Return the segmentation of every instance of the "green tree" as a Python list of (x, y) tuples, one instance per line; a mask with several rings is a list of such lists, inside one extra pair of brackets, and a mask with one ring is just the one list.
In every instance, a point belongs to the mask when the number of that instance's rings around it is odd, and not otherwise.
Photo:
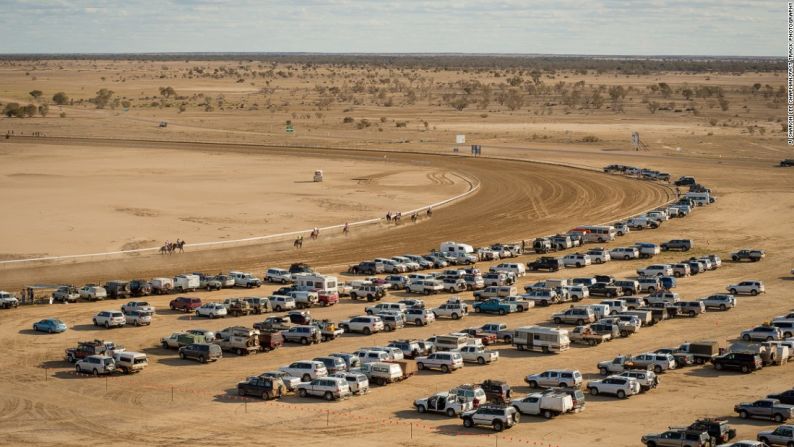
[(36, 106), (32, 104), (28, 104), (20, 109), (23, 113), (19, 115), (20, 117), (23, 115), (28, 117), (32, 117), (36, 114), (37, 110)]
[(524, 103), (524, 97), (518, 89), (510, 89), (507, 93), (504, 100), (505, 105), (509, 110), (513, 111), (518, 109), (522, 107)]
[(13, 117), (18, 116), (20, 107), (21, 106), (17, 103), (13, 102), (11, 103), (7, 103), (3, 111), (3, 114), (10, 118)]
[(42, 96), (43, 92), (40, 90), (31, 90), (33, 91), (29, 92), (30, 96), (31, 96), (35, 99), (37, 99)]
[(53, 102), (58, 105), (63, 105), (68, 103), (69, 99), (67, 95), (63, 92), (59, 92), (54, 95), (53, 96)]
[(49, 112), (49, 107), (47, 104), (43, 104), (38, 107), (38, 111), (39, 113), (42, 117), (46, 117)]
[(114, 91), (110, 90), (104, 88), (97, 91), (95, 98), (92, 99), (95, 104), (97, 109), (102, 109), (106, 107), (110, 102), (114, 94)]
[(176, 92), (175, 91), (172, 87), (168, 86), (169, 87), (160, 87), (159, 89), (160, 95), (166, 98), (168, 98), (172, 96), (176, 96)]

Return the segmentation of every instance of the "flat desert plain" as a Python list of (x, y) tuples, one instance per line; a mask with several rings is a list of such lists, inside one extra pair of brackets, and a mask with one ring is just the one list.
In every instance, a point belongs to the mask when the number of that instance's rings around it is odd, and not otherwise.
[[(346, 237), (321, 238), (299, 250), (277, 244), (257, 244), (193, 251), (169, 257), (152, 254), (60, 263), (42, 262), (0, 265), (0, 288), (13, 291), (32, 282), (93, 282), (119, 278), (150, 277), (197, 270), (242, 269), (261, 275), (264, 268), (302, 261), (347, 281), (346, 266), (364, 259), (430, 250), (446, 240), (484, 244), (520, 241), (590, 223), (610, 222), (662, 205), (676, 196), (671, 186), (594, 172), (610, 163), (662, 169), (673, 176), (692, 175), (713, 190), (718, 202), (653, 230), (633, 232), (605, 247), (689, 238), (696, 248), (687, 254), (665, 252), (651, 261), (619, 261), (551, 274), (533, 272), (519, 279), (517, 288), (548, 277), (577, 277), (604, 274), (632, 278), (643, 265), (714, 253), (725, 261), (720, 269), (681, 279), (676, 290), (685, 300), (725, 291), (725, 286), (748, 278), (765, 282), (767, 294), (739, 298), (736, 309), (667, 321), (597, 347), (576, 346), (557, 355), (520, 352), (508, 345), (495, 344), (502, 357), (494, 365), (471, 365), (451, 374), (425, 371), (401, 383), (372, 388), (369, 394), (332, 403), (290, 396), (275, 402), (236, 397), (237, 381), (300, 360), (384, 343), (395, 338), (423, 338), (500, 320), (512, 327), (534, 324), (551, 325), (550, 315), (567, 305), (537, 308), (505, 316), (473, 314), (463, 319), (368, 336), (347, 334), (335, 341), (311, 346), (289, 345), (273, 352), (241, 357), (229, 354), (216, 363), (204, 365), (179, 359), (175, 352), (159, 348), (160, 337), (191, 327), (218, 330), (234, 325), (251, 326), (262, 315), (208, 321), (168, 309), (169, 296), (148, 298), (159, 309), (151, 326), (106, 330), (91, 326), (94, 313), (122, 305), (119, 301), (22, 307), (0, 312), (0, 430), (5, 444), (81, 445), (112, 432), (114, 444), (182, 445), (257, 444), (456, 446), (637, 446), (642, 435), (708, 417), (727, 417), (742, 439), (754, 439), (757, 432), (775, 426), (770, 421), (737, 419), (732, 406), (792, 387), (792, 365), (768, 367), (748, 375), (695, 366), (662, 373), (660, 388), (625, 400), (588, 396), (585, 411), (548, 420), (525, 415), (517, 426), (498, 435), (487, 429), (465, 429), (459, 419), (417, 414), (412, 400), (462, 384), (497, 378), (508, 381), (518, 396), (530, 391), (523, 382), (525, 375), (553, 368), (579, 369), (587, 380), (598, 378), (596, 363), (619, 354), (634, 354), (695, 340), (715, 340), (726, 346), (741, 331), (792, 310), (794, 171), (774, 166), (791, 153), (776, 121), (781, 112), (763, 92), (766, 83), (775, 91), (782, 82), (779, 73), (707, 74), (663, 73), (632, 77), (587, 74), (585, 84), (641, 86), (623, 100), (624, 112), (572, 106), (568, 113), (531, 102), (514, 111), (496, 104), (459, 111), (422, 96), (412, 106), (395, 94), (394, 104), (331, 105), (318, 111), (316, 82), (328, 73), (312, 78), (286, 77), (266, 85), (256, 78), (251, 93), (264, 95), (255, 111), (250, 97), (242, 111), (218, 110), (217, 89), (224, 89), (225, 102), (246, 100), (244, 86), (229, 78), (166, 78), (176, 91), (212, 94), (212, 111), (191, 104), (181, 113), (174, 107), (97, 108), (85, 102), (62, 106), (65, 117), (3, 118), (0, 125), (16, 131), (0, 148), (16, 167), (2, 166), (2, 182), (29, 193), (15, 173), (54, 173), (23, 159), (25, 153), (63, 157), (68, 187), (97, 192), (98, 176), (89, 171), (118, 157), (184, 160), (189, 191), (182, 197), (220, 197), (238, 192), (254, 200), (263, 187), (283, 188), (285, 202), (299, 199), (304, 192), (308, 209), (284, 217), (293, 208), (283, 201), (267, 199), (256, 214), (235, 197), (232, 211), (207, 210), (200, 200), (172, 206), (107, 195), (102, 205), (67, 215), (83, 226), (101, 217), (133, 230), (97, 232), (98, 239), (66, 236), (62, 227), (22, 221), (31, 211), (7, 206), (3, 226), (21, 235), (1, 248), (0, 253), (78, 253), (123, 246), (127, 238), (161, 240), (176, 226), (203, 236), (236, 238), (267, 231), (312, 228), (319, 212), (337, 218), (413, 206), (464, 190), (456, 175), (479, 183), (479, 191), (414, 224), (380, 225)], [(0, 69), (0, 97), (21, 101), (32, 87), (90, 98), (101, 81), (137, 97), (157, 97), (163, 71), (170, 77), (182, 63), (105, 62), (51, 61), (32, 77), (32, 63)], [(151, 365), (139, 375), (99, 378), (75, 375), (62, 350), (93, 338), (108, 339), (149, 355)], [(672, 84), (675, 96), (685, 87), (722, 86), (729, 110), (707, 105), (717, 97), (693, 99), (700, 114), (656, 110), (652, 114), (640, 97), (657, 95), (646, 85)], [(312, 317), (340, 320), (363, 312), (364, 303), (343, 298), (337, 306), (311, 309)], [(30, 324), (44, 317), (60, 317), (71, 329), (59, 335), (34, 334)], [(260, 289), (194, 293), (206, 302), (253, 294), (265, 296), (277, 287), (266, 285)], [(484, 146), (484, 157), (476, 159), (452, 150), (456, 132)], [(767, 257), (760, 263), (732, 263), (728, 253), (747, 247), (766, 249)], [(150, 172), (141, 182), (142, 193), (155, 194), (155, 181), (176, 195), (180, 185)], [(320, 194), (304, 183), (321, 162), (332, 175)], [(470, 76), (459, 71), (419, 72), (422, 77), (436, 76), (429, 88)], [(117, 212), (115, 207), (157, 209), (161, 216), (146, 218)], [(628, 139), (631, 129), (639, 129), (648, 150), (632, 151)], [(276, 164), (284, 185), (259, 176), (262, 167)], [(388, 172), (378, 183), (351, 185), (351, 178)], [(449, 185), (427, 184), (435, 171), (454, 181)], [(423, 298), (431, 308), (449, 299), (445, 293)], [(49, 241), (30, 250), (15, 239), (39, 239)], [(559, 75), (546, 83), (579, 81), (576, 74)], [(184, 223), (184, 216), (213, 217), (205, 223)], [(336, 73), (354, 83), (359, 73), (353, 69)], [(137, 185), (134, 175), (124, 171), (121, 185)], [(328, 211), (323, 199), (352, 207)], [(291, 119), (298, 134), (285, 135), (282, 128)], [(387, 302), (409, 296), (404, 292), (390, 292)], [(52, 185), (29, 177), (47, 192)], [(527, 263), (538, 256), (530, 253), (517, 259)], [(221, 66), (220, 62), (194, 63), (203, 67)], [(365, 116), (371, 126), (354, 127)], [(484, 262), (477, 265), (483, 271), (496, 263)], [(471, 291), (459, 294), (471, 304)], [(216, 174), (202, 177), (202, 167)], [(408, 128), (394, 125), (408, 119)]]

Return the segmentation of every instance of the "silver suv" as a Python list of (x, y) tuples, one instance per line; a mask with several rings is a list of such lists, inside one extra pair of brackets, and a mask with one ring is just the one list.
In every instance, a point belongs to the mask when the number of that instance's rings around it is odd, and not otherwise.
[(465, 427), (472, 427), (476, 425), (486, 425), (491, 426), (494, 430), (498, 432), (502, 431), (506, 428), (510, 428), (518, 423), (520, 417), (516, 409), (512, 406), (483, 405), (475, 410), (465, 412), (461, 414), (461, 418)]

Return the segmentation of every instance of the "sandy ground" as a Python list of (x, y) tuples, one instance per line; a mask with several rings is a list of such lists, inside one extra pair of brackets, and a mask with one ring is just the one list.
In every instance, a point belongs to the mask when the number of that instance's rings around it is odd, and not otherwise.
[[(470, 141), (484, 142), (486, 155), (596, 167), (617, 162), (660, 169), (675, 175), (693, 175), (714, 190), (719, 202), (654, 231), (633, 233), (609, 246), (686, 237), (695, 240), (694, 254), (717, 253), (725, 259), (730, 251), (746, 247), (766, 248), (768, 257), (758, 264), (725, 263), (722, 269), (682, 280), (677, 290), (686, 299), (723, 291), (727, 284), (744, 279), (763, 279), (768, 293), (760, 297), (741, 297), (737, 308), (726, 313), (710, 312), (698, 318), (670, 321), (598, 347), (575, 347), (561, 355), (522, 354), (507, 346), (496, 346), (502, 357), (495, 366), (470, 366), (450, 375), (426, 371), (403, 383), (373, 389), (369, 395), (335, 403), (290, 397), (276, 403), (233, 398), (237, 380), (298, 360), (380, 343), (399, 337), (423, 337), (499, 320), (511, 326), (544, 323), (561, 307), (540, 308), (504, 317), (472, 315), (462, 322), (442, 321), (430, 326), (368, 337), (349, 335), (331, 343), (311, 347), (289, 346), (272, 353), (240, 358), (230, 354), (216, 364), (198, 365), (157, 347), (159, 339), (175, 330), (196, 327), (213, 329), (252, 324), (258, 317), (201, 322), (166, 310), (168, 297), (152, 298), (159, 310), (152, 327), (97, 330), (90, 326), (91, 316), (101, 309), (119, 307), (119, 302), (21, 308), (0, 313), (0, 430), (5, 444), (82, 445), (113, 430), (115, 443), (126, 445), (205, 445), (254, 443), (277, 446), (296, 442), (327, 446), (358, 445), (453, 446), (635, 446), (643, 433), (657, 432), (705, 416), (728, 417), (741, 438), (753, 439), (758, 431), (774, 426), (766, 421), (736, 420), (732, 405), (792, 387), (792, 366), (770, 367), (749, 375), (718, 373), (707, 366), (665, 372), (659, 389), (622, 401), (605, 397), (589, 398), (586, 411), (548, 421), (525, 416), (519, 425), (497, 437), (487, 429), (465, 430), (459, 420), (417, 414), (410, 405), (414, 399), (461, 384), (492, 378), (507, 380), (519, 395), (527, 392), (522, 377), (551, 368), (578, 368), (588, 379), (596, 376), (596, 363), (620, 353), (636, 353), (693, 340), (709, 339), (727, 343), (743, 330), (794, 308), (791, 294), (794, 234), (794, 172), (772, 166), (792, 152), (777, 135), (748, 135), (739, 127), (709, 127), (706, 116), (617, 116), (606, 113), (543, 117), (501, 113), (482, 118), (489, 126), (479, 125), (475, 115), (419, 107), (380, 110), (357, 107), (354, 116), (411, 117), (408, 130), (357, 131), (339, 126), (344, 112), (337, 110), (287, 138), (280, 132), (287, 114), (275, 114), (264, 127), (255, 119), (230, 112), (177, 114), (172, 110), (117, 112), (65, 107), (68, 117), (2, 121), (7, 128), (44, 131), (52, 135), (224, 142), (223, 157), (279, 156), (290, 149), (235, 147), (232, 142), (318, 145), (362, 149), (387, 149), (450, 154), (454, 133), (464, 128)], [(664, 202), (670, 191), (653, 184), (566, 168), (494, 159), (445, 158), (408, 153), (389, 155), (396, 161), (425, 161), (424, 169), (458, 172), (481, 181), (481, 191), (414, 225), (384, 226), (346, 238), (324, 238), (298, 252), (279, 244), (192, 253), (167, 258), (139, 257), (0, 270), (0, 286), (11, 289), (33, 281), (73, 281), (168, 274), (197, 269), (245, 268), (260, 274), (263, 267), (304, 260), (328, 273), (341, 272), (346, 264), (374, 256), (426, 251), (449, 239), (483, 244), (566, 230), (579, 224), (608, 220)], [(152, 364), (141, 375), (103, 379), (75, 376), (62, 358), (63, 350), (81, 340), (100, 337), (149, 353)], [(47, 80), (72, 95), (91, 91), (100, 74), (53, 70), (35, 80), (20, 81), (22, 67), (0, 77), (2, 95), (18, 97)], [(530, 274), (521, 280), (519, 286), (548, 277), (571, 277), (603, 273), (629, 278), (647, 261), (624, 261), (554, 274)], [(50, 336), (31, 333), (30, 323), (47, 316), (60, 317), (72, 327), (68, 333)], [(778, 75), (713, 75), (707, 82), (722, 85), (782, 82)], [(346, 300), (334, 307), (311, 310), (314, 317), (340, 319), (362, 312), (364, 305)], [(650, 76), (642, 79), (588, 78), (588, 82), (645, 84), (660, 80), (699, 83), (697, 75)], [(346, 164), (351, 157), (374, 157), (372, 152), (351, 153), (306, 148), (306, 157), (322, 157), (330, 163)], [(128, 149), (129, 142), (50, 141), (65, 147)], [(191, 144), (140, 143), (136, 150), (178, 150), (192, 154), (201, 147)], [(174, 81), (177, 89), (189, 87), (243, 89), (228, 81)], [(639, 128), (651, 150), (628, 152), (628, 130)], [(725, 113), (764, 121), (775, 112), (757, 106)], [(152, 90), (166, 81), (133, 81), (131, 74), (126, 93)], [(208, 301), (248, 294), (245, 290), (195, 294)], [(597, 144), (582, 144), (577, 140), (588, 132), (602, 138)], [(164, 132), (155, 127), (162, 115), (176, 122)], [(682, 254), (664, 254), (657, 259), (664, 262), (682, 259)], [(432, 121), (427, 133), (419, 128), (420, 118)], [(32, 142), (12, 140), (7, 147), (25, 147)], [(445, 294), (427, 299), (431, 306), (447, 299)], [(273, 287), (265, 286), (254, 293), (265, 296)], [(397, 300), (405, 294), (393, 293), (388, 299)]]
[[(262, 154), (246, 156), (227, 152), (191, 152), (137, 148), (133, 145), (122, 149), (98, 146), (72, 146), (67, 149), (51, 145), (3, 145), (0, 154), (0, 201), (9, 212), (0, 238), (1, 258), (11, 259), (50, 255), (67, 255), (155, 247), (178, 238), (194, 243), (245, 238), (382, 217), (389, 210), (409, 210), (459, 194), (470, 186), (451, 172), (415, 165), (397, 165), (381, 158), (339, 161), (310, 157), (284, 157)], [(318, 183), (311, 181), (315, 168), (324, 170), (325, 181)]]

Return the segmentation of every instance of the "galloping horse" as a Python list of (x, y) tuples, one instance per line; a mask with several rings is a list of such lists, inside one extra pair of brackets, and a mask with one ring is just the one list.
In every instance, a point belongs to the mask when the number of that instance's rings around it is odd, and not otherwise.
[(303, 236), (300, 236), (295, 240), (293, 245), (295, 249), (296, 248), (302, 248), (303, 242)]

